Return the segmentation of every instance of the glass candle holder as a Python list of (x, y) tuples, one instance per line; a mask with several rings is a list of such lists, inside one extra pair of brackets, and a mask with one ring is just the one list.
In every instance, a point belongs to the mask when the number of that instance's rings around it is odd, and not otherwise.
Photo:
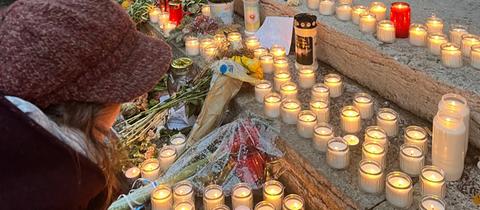
[(274, 59), (274, 63), (273, 63), (275, 71), (276, 72), (288, 72), (289, 70), (289, 64), (287, 58), (283, 57), (284, 58), (278, 58)]
[[(469, 132), (470, 115), (470, 111), (466, 98), (460, 95), (451, 93), (448, 93), (443, 95), (438, 105), (438, 112), (449, 111), (454, 112), (454, 113), (462, 118), (466, 129), (466, 134), (470, 133)], [(469, 136), (467, 134), (465, 137), (465, 150), (464, 154), (466, 154), (468, 147), (468, 141)]]
[(398, 208), (406, 208), (410, 207), (413, 201), (413, 190), (412, 181), (410, 177), (406, 174), (398, 171), (395, 171), (388, 174), (386, 178), (386, 198), (389, 203)]
[(478, 45), (474, 45), (471, 47), (470, 58), (470, 62), (471, 66), (477, 69), (480, 69), (480, 44), (476, 44)]
[(348, 143), (342, 138), (338, 137), (334, 137), (327, 142), (327, 146), (326, 161), (329, 166), (335, 169), (343, 169), (347, 168), (350, 159)]
[(348, 134), (342, 137), (346, 142), (347, 142), (348, 146), (352, 148), (358, 145), (360, 141), (358, 137), (356, 135)]
[(170, 15), (169, 12), (163, 11), (161, 11), (158, 17), (158, 23), (160, 26), (165, 24), (169, 23), (169, 19)]
[(178, 182), (175, 186), (173, 190), (173, 195), (174, 203), (188, 202), (195, 203), (195, 194), (193, 186), (191, 182), (187, 180), (183, 180), (185, 181)]
[(260, 42), (257, 37), (251, 36), (252, 37), (247, 37), (245, 40), (245, 45), (247, 49), (252, 50), (256, 49), (260, 47)]
[(186, 145), (186, 136), (181, 133), (179, 133), (172, 136), (169, 141), (171, 146), (172, 145), (175, 149), (177, 154), (181, 154), (184, 152)]
[(377, 125), (383, 129), (387, 135), (387, 136), (392, 137), (397, 135), (398, 133), (398, 125), (399, 117), (398, 113), (393, 110), (394, 109), (386, 108), (382, 108), (378, 111), (377, 116)]
[(443, 66), (444, 66), (448, 68), (459, 68), (463, 66), (463, 60), (462, 53), (460, 47), (452, 43), (445, 43), (441, 45), (441, 59)]
[(214, 208), (212, 209), (215, 210), (230, 210), (230, 207), (224, 204), (217, 206)]
[(466, 26), (457, 24), (451, 24), (449, 32), (450, 42), (457, 45), (457, 46), (461, 46), (462, 36), (462, 35), (467, 34), (468, 34), (468, 29)]
[(260, 62), (262, 67), (263, 73), (268, 74), (270, 74), (274, 72), (273, 60), (273, 55), (269, 54), (266, 54), (260, 57)]
[(390, 13), (390, 20), (394, 23), (396, 34), (396, 38), (408, 38), (409, 34), (410, 20), (410, 6), (408, 3), (404, 2), (395, 2), (391, 4)]
[(311, 97), (312, 101), (319, 100), (329, 101), (330, 93), (329, 87), (322, 83), (318, 83), (314, 85), (313, 86), (311, 92)]
[(172, 209), (173, 207), (173, 199), (172, 192), (170, 187), (166, 185), (159, 185), (152, 191), (151, 196), (151, 202), (152, 210), (159, 210)]
[(151, 159), (147, 159), (142, 163), (140, 167), (141, 171), (141, 177), (147, 179), (151, 181), (155, 181), (158, 178), (160, 170), (160, 164), (158, 160), (153, 158)]
[(378, 162), (383, 167), (387, 166), (386, 165), (386, 153), (385, 149), (381, 144), (374, 142), (364, 142), (362, 146), (362, 159), (365, 160), (372, 160)]
[(281, 210), (282, 208), (282, 202), (284, 194), (284, 187), (282, 183), (278, 181), (274, 180), (270, 180), (265, 182), (263, 189), (263, 200), (267, 202), (272, 204), (275, 208), (275, 210)]
[(413, 177), (415, 177), (419, 175), (424, 165), (425, 159), (425, 153), (418, 147), (414, 145), (404, 144), (400, 147), (400, 167), (402, 171)]
[(328, 16), (333, 15), (335, 11), (335, 1), (333, 0), (320, 0), (319, 7), (319, 12), (321, 15)]
[(424, 195), (433, 195), (437, 196), (441, 198), (444, 198), (446, 193), (446, 188), (445, 175), (444, 171), (440, 168), (435, 166), (426, 166), (421, 170), (420, 180), (421, 194)]
[(433, 195), (429, 195), (422, 197), (422, 198), (419, 205), (419, 209), (422, 210), (445, 210), (446, 208), (446, 203), (442, 199), (437, 196)]
[(405, 129), (404, 136), (404, 140), (405, 144), (408, 144), (415, 145), (421, 149), (425, 154), (428, 154), (428, 135), (427, 131), (423, 128), (418, 126), (409, 126)]
[(375, 161), (369, 160), (361, 160), (359, 164), (359, 170), (358, 168), (359, 176), (359, 188), (364, 192), (374, 194), (378, 194), (383, 193), (385, 180), (383, 172), (383, 166), (379, 163)]
[(172, 22), (167, 22), (169, 23), (166, 23), (159, 27), (162, 29), (162, 30), (165, 37), (169, 37), (170, 36), (170, 32), (176, 28), (176, 24)]
[(341, 20), (342, 21), (350, 21), (351, 19), (352, 13), (352, 9), (351, 4), (339, 4), (336, 8), (335, 12), (336, 14), (337, 19)]
[(221, 186), (213, 184), (211, 184), (206, 187), (204, 191), (203, 198), (203, 203), (205, 210), (211, 210), (215, 209), (215, 207), (222, 205), (223, 205), (225, 200), (223, 191)]
[(428, 32), (429, 33), (443, 33), (443, 26), (444, 28), (443, 20), (433, 14), (433, 15), (427, 18), (425, 25), (427, 26)]
[(160, 8), (155, 7), (154, 9), (153, 7), (153, 9), (149, 11), (149, 16), (150, 22), (155, 23), (159, 22), (158, 21), (159, 16), (161, 12)]
[(440, 55), (441, 49), (441, 45), (448, 42), (447, 38), (444, 34), (434, 33), (433, 34), (429, 34), (427, 37), (427, 45), (430, 53), (431, 53), (434, 55)]
[(274, 87), (276, 91), (280, 91), (281, 85), (286, 82), (290, 82), (291, 78), (290, 75), (288, 71), (281, 71), (279, 72), (275, 72), (274, 75)]
[(261, 81), (255, 85), (255, 97), (257, 102), (262, 103), (263, 103), (266, 95), (272, 92), (272, 86), (271, 82), (266, 80), (263, 80)]
[(358, 93), (354, 95), (353, 103), (356, 108), (360, 111), (361, 119), (369, 119), (373, 116), (374, 112), (373, 100), (372, 96), (366, 93)]
[(461, 48), (462, 52), (465, 57), (470, 57), (471, 47), (474, 45), (480, 44), (480, 37), (470, 34), (464, 34), (463, 36), (462, 34), (462, 39), (461, 44), (462, 42)]
[(177, 155), (176, 148), (172, 146), (164, 146), (159, 152), (159, 156), (158, 158), (160, 162), (160, 168), (164, 171), (168, 170), (169, 167), (175, 162)]
[(274, 59), (278, 58), (282, 58), (286, 56), (286, 49), (283, 47), (279, 45), (272, 45), (271, 49), (270, 47), (270, 52), (274, 57)]
[(268, 94), (267, 94), (264, 99), (264, 112), (267, 117), (272, 118), (276, 118), (280, 116), (280, 108), (282, 99), (280, 95), (280, 94), (273, 92)]
[(317, 119), (316, 114), (309, 110), (304, 110), (299, 113), (297, 123), (297, 132), (301, 137), (306, 138), (312, 138), (314, 135), (314, 128), (317, 123)]
[(365, 142), (374, 142), (379, 144), (387, 150), (388, 146), (388, 142), (387, 135), (385, 131), (385, 130), (378, 126), (370, 126), (365, 129)]
[(205, 16), (210, 17), (211, 15), (211, 10), (210, 5), (206, 4), (204, 5), (202, 5), (201, 10), (202, 15)]
[[(364, 13), (360, 15), (359, 24), (359, 28), (361, 32), (365, 33), (369, 33), (371, 34), (375, 32), (376, 28), (376, 18), (374, 14), (368, 13)], [(377, 35), (378, 37), (378, 32)]]
[(264, 55), (268, 54), (268, 49), (260, 47), (261, 48), (254, 49), (254, 53), (253, 51), (255, 59), (259, 59)]
[(234, 186), (232, 190), (232, 208), (235, 209), (240, 206), (244, 206), (249, 208), (250, 209), (254, 208), (253, 207), (253, 197), (252, 188), (246, 183), (239, 183), (235, 185)]
[(303, 210), (304, 208), (304, 202), (303, 198), (296, 194), (290, 194), (286, 196), (283, 201), (283, 210)]
[(169, 18), (170, 22), (172, 22), (176, 24), (174, 25), (179, 25), (181, 22), (183, 18), (183, 14), (182, 3), (183, 2), (174, 0), (175, 1), (169, 1), (168, 6), (169, 4), (169, 11), (170, 15)]
[(330, 118), (330, 115), (329, 102), (325, 100), (321, 99), (317, 100), (312, 100), (309, 105), (311, 111), (313, 111), (317, 117), (317, 121), (320, 122), (329, 122)]
[(298, 70), (299, 86), (302, 88), (307, 89), (312, 87), (315, 83), (316, 79), (315, 74), (315, 70), (312, 68), (309, 67), (299, 68)]
[(388, 20), (381, 20), (377, 25), (377, 29), (376, 36), (378, 40), (383, 42), (386, 43), (391, 43), (395, 42), (395, 36), (396, 38), (395, 31), (395, 27), (392, 21)]
[(131, 184), (140, 177), (141, 172), (140, 168), (133, 166), (135, 167), (128, 168), (124, 173), (125, 177), (127, 180), (129, 184)]
[(284, 82), (280, 87), (280, 92), (282, 96), (282, 98), (287, 99), (296, 99), (297, 97), (298, 92), (297, 85), (293, 82), (287, 81), (289, 82)]
[(254, 210), (275, 210), (275, 206), (273, 204), (266, 201), (262, 201), (258, 203), (255, 206)]
[(245, 34), (253, 34), (258, 31), (258, 30), (260, 26), (260, 13), (259, 0), (245, 0), (244, 2), (243, 0), (244, 11)]
[(341, 76), (337, 74), (327, 74), (324, 78), (324, 83), (329, 89), (329, 91), (330, 97), (335, 98), (341, 96), (343, 92), (343, 82)]
[(426, 46), (426, 42), (428, 34), (428, 32), (427, 27), (422, 24), (415, 24), (415, 23), (411, 25), (409, 31), (409, 41), (411, 45), (421, 47)]
[(380, 21), (386, 19), (386, 13), (387, 9), (385, 4), (381, 2), (372, 2), (369, 6), (369, 12), (375, 14), (377, 21)]
[(313, 142), (314, 148), (318, 151), (322, 152), (326, 152), (327, 150), (327, 142), (333, 138), (334, 138), (334, 129), (330, 124), (326, 123), (319, 123), (314, 129), (314, 135)]
[(230, 43), (230, 44), (234, 50), (237, 50), (242, 48), (242, 37), (240, 33), (238, 32), (231, 32), (227, 34), (227, 39)]
[(200, 39), (200, 51), (203, 56), (205, 56), (205, 50), (207, 47), (214, 46), (214, 44), (215, 44), (213, 39), (211, 38), (204, 38)]
[(217, 46), (217, 48), (222, 48), (225, 44), (227, 41), (227, 37), (222, 33), (218, 33), (216, 34), (215, 34), (213, 38), (215, 46)]
[(358, 133), (361, 129), (361, 119), (359, 110), (356, 107), (352, 106), (346, 106), (342, 108), (340, 117), (341, 125), (342, 130), (346, 133)]
[(200, 43), (198, 38), (196, 37), (190, 37), (192, 36), (185, 38), (185, 50), (187, 55), (190, 56), (195, 56), (199, 55), (200, 51)]
[(319, 6), (320, 0), (308, 0), (306, 1), (307, 3), (307, 8), (309, 8), (311, 10), (318, 10), (319, 8)]
[(368, 8), (365, 6), (361, 5), (357, 5), (352, 7), (352, 21), (353, 23), (358, 25), (360, 21), (360, 15), (365, 14), (363, 13), (368, 13)]
[(287, 124), (296, 124), (297, 122), (297, 117), (300, 112), (301, 108), (300, 102), (294, 99), (287, 99), (283, 101), (281, 107), (281, 117), (283, 122)]
[(172, 209), (177, 210), (195, 210), (195, 206), (194, 203), (188, 201), (184, 201), (182, 202), (175, 202), (174, 208)]

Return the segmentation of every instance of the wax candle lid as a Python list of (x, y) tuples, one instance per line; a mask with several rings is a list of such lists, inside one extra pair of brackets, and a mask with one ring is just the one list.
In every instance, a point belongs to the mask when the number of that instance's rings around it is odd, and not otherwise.
[(354, 95), (354, 100), (356, 103), (360, 103), (365, 104), (373, 103), (373, 99), (372, 96), (366, 93), (358, 93)]
[(270, 60), (268, 61), (273, 60), (273, 56), (274, 55), (270, 54), (266, 53), (268, 54), (264, 54), (260, 57), (260, 61), (261, 60), (263, 61)]
[(355, 117), (360, 116), (359, 110), (356, 107), (352, 106), (346, 106), (342, 108), (341, 112), (342, 116), (349, 117)]
[(333, 134), (334, 130), (333, 131), (333, 126), (327, 123), (323, 122), (318, 124), (317, 124), (314, 129), (314, 133), (321, 136), (329, 136)]
[(164, 158), (172, 157), (176, 155), (176, 151), (175, 147), (169, 146), (165, 146), (160, 150), (159, 155), (159, 157)]
[(360, 19), (375, 19), (376, 17), (376, 15), (372, 13), (369, 12), (365, 12), (365, 13), (360, 14)]
[(272, 85), (270, 81), (266, 80), (262, 80), (258, 82), (255, 87), (257, 88), (266, 89), (271, 87)]
[(348, 151), (348, 144), (343, 138), (339, 137), (334, 137), (327, 142), (327, 146), (329, 150), (336, 151)]
[(463, 32), (467, 32), (468, 28), (467, 26), (458, 24), (452, 24), (450, 27), (450, 31), (455, 31), (459, 32), (459, 31)]
[(392, 187), (398, 189), (407, 189), (412, 187), (412, 181), (409, 175), (399, 171), (392, 171), (394, 172), (390, 172), (387, 176), (387, 184)]
[(274, 92), (267, 94), (264, 98), (264, 102), (267, 103), (277, 103), (281, 102), (282, 98), (280, 94)]
[(174, 188), (174, 194), (182, 196), (187, 195), (193, 192), (193, 186), (191, 182), (187, 180), (185, 180), (176, 184)]
[(401, 153), (406, 156), (415, 158), (419, 158), (423, 156), (424, 156), (424, 154), (423, 150), (419, 147), (415, 145), (411, 144), (402, 144), (400, 148)]
[(132, 167), (126, 170), (124, 174), (126, 178), (134, 178), (138, 177), (140, 173), (140, 169), (139, 168), (134, 166), (135, 167)]
[(350, 134), (343, 136), (343, 138), (347, 143), (349, 146), (353, 146), (358, 145), (359, 141), (359, 138), (355, 135)]
[(326, 84), (327, 82), (330, 83), (341, 82), (342, 80), (340, 75), (336, 74), (327, 74), (326, 76), (325, 74), (324, 80)]
[(304, 202), (303, 198), (296, 194), (290, 194), (286, 196), (283, 201), (283, 205), (285, 210), (296, 210), (303, 209)]
[(378, 23), (378, 27), (395, 27), (393, 22), (390, 20), (382, 20)]
[(397, 120), (398, 116), (398, 113), (392, 109), (388, 108), (382, 108), (378, 111), (377, 118), (379, 119), (388, 121), (392, 121)]
[(457, 45), (452, 43), (442, 43), (440, 47), (442, 51), (459, 51), (460, 49), (461, 48)]
[(299, 74), (314, 74), (315, 72), (315, 70), (313, 68), (309, 67), (305, 67), (298, 69)]
[(445, 181), (445, 172), (440, 168), (436, 166), (430, 165), (428, 166), (424, 166), (422, 169), (421, 174), (420, 174), (422, 178), (431, 181), (429, 182), (433, 182), (440, 183)]
[(374, 175), (378, 175), (382, 173), (383, 173), (383, 168), (381, 164), (376, 161), (372, 160), (361, 160), (359, 164), (359, 170), (366, 174)]
[(386, 11), (386, 7), (384, 3), (380, 2), (376, 1), (378, 2), (373, 2), (368, 6), (372, 9), (373, 8), (385, 8)]
[(364, 142), (362, 146), (363, 151), (364, 151), (371, 154), (381, 154), (385, 153), (385, 149), (381, 144), (374, 142)]
[(186, 139), (186, 136), (181, 133), (180, 133), (173, 135), (170, 139), (170, 143), (173, 145), (180, 145), (184, 143), (185, 143)]
[(304, 122), (315, 122), (317, 119), (316, 114), (309, 110), (305, 110), (301, 111), (298, 115), (298, 120)]
[(311, 29), (315, 28), (317, 24), (316, 23), (317, 18), (316, 15), (314, 15), (307, 13), (301, 13), (294, 16), (295, 23), (295, 27), (301, 28), (304, 29)]
[(282, 102), (282, 107), (286, 109), (290, 109), (294, 110), (295, 109), (300, 109), (300, 102), (297, 100), (291, 99), (287, 99)]
[(440, 197), (433, 195), (427, 195), (423, 197), (422, 197), (421, 201), (419, 205), (421, 210), (443, 210), (446, 208), (446, 204)]
[(283, 194), (284, 188), (283, 184), (280, 182), (276, 180), (270, 180), (266, 182), (265, 181), (263, 188), (263, 192), (269, 195), (279, 195)]
[(204, 191), (204, 198), (208, 200), (217, 199), (223, 196), (223, 191), (221, 186), (213, 184), (211, 184), (206, 187)]
[(427, 27), (425, 25), (416, 23), (412, 23), (410, 26), (410, 29), (420, 30), (425, 31), (427, 31)]
[(387, 138), (387, 134), (386, 134), (385, 130), (378, 126), (370, 126), (365, 129), (365, 135), (370, 138), (377, 139), (385, 139)]
[(405, 136), (413, 140), (422, 140), (426, 139), (428, 135), (427, 131), (423, 128), (418, 126), (408, 126), (405, 130)]
[(258, 203), (255, 206), (254, 210), (274, 210), (275, 208), (276, 207), (272, 204), (266, 201), (262, 201)]
[(160, 168), (159, 160), (152, 158), (150, 159), (146, 159), (141, 165), (141, 170), (147, 172), (155, 171), (156, 170)]
[(280, 87), (281, 90), (284, 91), (293, 91), (297, 90), (297, 85), (293, 82), (284, 82)]
[(451, 110), (455, 111), (459, 108), (468, 108), (467, 99), (462, 96), (457, 94), (451, 93), (447, 93), (442, 96), (438, 106), (438, 109), (441, 110), (445, 108)]
[(238, 183), (234, 185), (232, 189), (232, 195), (233, 197), (242, 198), (248, 197), (252, 195), (252, 188), (246, 183)]
[(151, 199), (158, 200), (166, 199), (167, 198), (171, 196), (171, 188), (169, 186), (165, 185), (160, 185), (156, 187), (151, 194)]
[(329, 104), (329, 102), (325, 100), (319, 99), (320, 100), (315, 100), (310, 102), (310, 108), (313, 109), (323, 109), (328, 108)]
[(174, 207), (174, 210), (194, 210), (195, 208), (194, 204), (192, 202), (188, 201), (181, 201), (183, 202), (176, 203)]
[(312, 88), (312, 92), (328, 93), (329, 93), (329, 87), (322, 83), (319, 83), (315, 84)]

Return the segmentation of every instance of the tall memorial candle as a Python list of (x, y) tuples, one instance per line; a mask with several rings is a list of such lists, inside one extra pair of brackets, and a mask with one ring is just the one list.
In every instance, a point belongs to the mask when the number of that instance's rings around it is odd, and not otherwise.
[(396, 36), (398, 38), (408, 38), (409, 34), (410, 20), (410, 6), (408, 3), (404, 2), (395, 2), (391, 4), (390, 14), (390, 18), (392, 22), (393, 22), (395, 26)]

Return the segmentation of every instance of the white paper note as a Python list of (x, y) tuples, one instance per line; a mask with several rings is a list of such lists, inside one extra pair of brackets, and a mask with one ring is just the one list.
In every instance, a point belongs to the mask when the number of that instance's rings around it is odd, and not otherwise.
[(259, 38), (262, 46), (266, 48), (270, 48), (273, 44), (280, 45), (285, 47), (287, 54), (290, 50), (291, 40), (292, 40), (293, 24), (294, 18), (292, 17), (267, 16), (263, 24), (256, 33), (257, 38)]

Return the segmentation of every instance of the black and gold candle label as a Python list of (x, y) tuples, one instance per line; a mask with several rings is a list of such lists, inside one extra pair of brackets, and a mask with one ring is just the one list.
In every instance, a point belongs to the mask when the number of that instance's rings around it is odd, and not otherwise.
[(295, 39), (296, 47), (296, 62), (302, 65), (311, 65), (314, 63), (314, 59), (313, 50), (314, 45), (313, 41), (313, 37), (304, 37), (296, 35), (296, 41)]

